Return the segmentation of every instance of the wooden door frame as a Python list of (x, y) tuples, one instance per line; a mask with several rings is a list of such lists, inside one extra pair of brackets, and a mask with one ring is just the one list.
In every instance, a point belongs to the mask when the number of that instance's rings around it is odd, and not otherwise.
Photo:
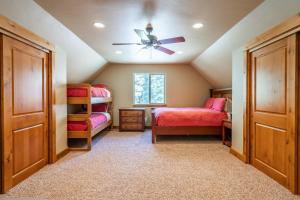
[[(275, 42), (286, 37), (296, 34), (297, 44), (296, 51), (297, 49), (296, 55), (298, 56), (298, 60), (296, 60), (296, 84), (295, 82), (296, 90), (295, 98), (296, 102), (296, 123), (300, 124), (300, 77), (300, 59), (299, 61), (300, 53), (299, 41), (300, 23), (300, 13), (295, 15), (278, 25), (274, 27), (268, 31), (255, 38), (246, 45), (244, 52), (243, 80), (243, 90), (244, 88), (243, 97), (243, 155), (246, 163), (250, 163), (250, 129), (251, 111), (250, 113), (251, 105), (250, 106), (251, 98), (251, 87), (252, 83), (251, 68), (251, 52)], [(298, 165), (298, 153), (300, 157), (300, 143), (298, 143), (298, 139), (300, 135), (300, 129), (298, 125), (293, 136), (295, 145), (294, 154), (294, 167), (295, 171), (292, 172), (295, 177), (292, 177), (291, 183), (288, 183), (290, 191), (297, 194), (300, 192), (300, 183), (298, 183), (300, 180), (300, 162)]]
[[(55, 98), (55, 49), (53, 45), (49, 42), (12, 21), (5, 17), (0, 15), (0, 45), (1, 43), (0, 52), (1, 52), (0, 59), (0, 64), (2, 70), (2, 35), (5, 35), (10, 37), (48, 53), (48, 127), (48, 164), (54, 163), (57, 159), (56, 150), (56, 114), (55, 107), (56, 103)], [(4, 132), (2, 124), (4, 123), (1, 119), (0, 124), (1, 126), (0, 133), (1, 141), (0, 145), (1, 161), (3, 161), (3, 138)], [(3, 181), (3, 164), (1, 164), (0, 167), (1, 172), (0, 173), (1, 180), (0, 181), (0, 193), (8, 192), (3, 189), (5, 184)], [(3, 86), (2, 71), (1, 69), (0, 76), (1, 74), (0, 80), (1, 96), (3, 96)], [(4, 99), (0, 98), (0, 102), (1, 118), (3, 120), (3, 100)]]

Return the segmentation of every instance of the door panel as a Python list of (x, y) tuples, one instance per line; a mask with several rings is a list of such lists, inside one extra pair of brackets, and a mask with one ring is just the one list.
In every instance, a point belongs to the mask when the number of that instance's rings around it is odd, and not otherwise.
[(9, 37), (3, 35), (3, 77), (4, 87), (3, 91), (4, 97), (4, 102), (3, 106), (4, 112), (4, 170), (4, 191), (8, 191), (12, 187), (32, 174), (48, 163), (48, 76), (48, 54), (27, 44), (25, 44)]
[(44, 159), (44, 151), (43, 147), (44, 145), (44, 141), (43, 132), (44, 128), (42, 124), (36, 126), (23, 129), (18, 129), (20, 130), (13, 131), (13, 155), (14, 153), (13, 160), (14, 166), (13, 174), (16, 174), (25, 169), (29, 167), (33, 164), (43, 159)]
[(44, 67), (42, 67), (44, 62), (43, 58), (37, 57), (26, 52), (26, 50), (20, 49), (13, 49), (12, 55), (13, 59), (13, 83), (14, 81), (13, 88), (13, 114), (16, 115), (24, 113), (36, 112), (43, 111), (43, 98), (44, 94), (43, 93), (44, 83), (43, 79), (44, 75)]
[(286, 114), (286, 47), (282, 46), (277, 49), (273, 50), (270, 52), (260, 55), (255, 58), (256, 63), (255, 66), (256, 90), (255, 96), (256, 98), (256, 111), (270, 112), (275, 113)]
[(286, 156), (286, 152), (285, 143), (287, 136), (286, 131), (268, 126), (259, 124), (256, 124), (255, 133), (256, 133), (255, 142), (255, 155), (256, 161), (259, 161), (269, 166), (273, 166), (274, 169), (284, 174), (286, 174), (286, 161), (285, 163)]
[(259, 49), (251, 53), (251, 101), (250, 140), (250, 163), (282, 184), (287, 187), (292, 187), (292, 183), (295, 175), (295, 167), (293, 163), (295, 159), (294, 155), (295, 147), (294, 131), (295, 127), (294, 121), (295, 117), (295, 81), (296, 67), (293, 61), (296, 50), (295, 45), (291, 45), (296, 41), (296, 35), (291, 36), (280, 40)]

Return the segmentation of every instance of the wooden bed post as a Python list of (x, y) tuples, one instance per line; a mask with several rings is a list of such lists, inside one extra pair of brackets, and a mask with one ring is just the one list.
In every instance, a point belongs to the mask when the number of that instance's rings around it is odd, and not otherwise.
[(156, 131), (155, 133), (156, 122), (154, 114), (154, 112), (151, 113), (152, 119), (152, 143), (155, 144), (156, 142)]

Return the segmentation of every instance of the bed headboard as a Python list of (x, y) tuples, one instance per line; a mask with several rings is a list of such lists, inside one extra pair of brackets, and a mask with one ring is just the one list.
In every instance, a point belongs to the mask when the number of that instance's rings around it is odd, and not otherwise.
[(232, 99), (232, 89), (230, 88), (226, 88), (222, 89), (210, 89), (210, 97), (216, 97), (214, 98), (222, 97), (230, 99)]

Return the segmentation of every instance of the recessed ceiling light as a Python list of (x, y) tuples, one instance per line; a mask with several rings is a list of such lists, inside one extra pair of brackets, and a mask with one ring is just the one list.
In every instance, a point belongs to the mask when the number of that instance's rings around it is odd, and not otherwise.
[(116, 53), (114, 54), (118, 54), (119, 55), (123, 53), (122, 51), (118, 50), (114, 52)]
[(193, 26), (194, 29), (199, 29), (203, 27), (204, 25), (201, 23), (197, 23), (193, 24)]
[(104, 24), (99, 22), (95, 22), (94, 25), (96, 28), (105, 28), (105, 25)]
[(175, 52), (180, 55), (180, 54), (184, 54), (182, 53), (184, 52), (180, 51)]

